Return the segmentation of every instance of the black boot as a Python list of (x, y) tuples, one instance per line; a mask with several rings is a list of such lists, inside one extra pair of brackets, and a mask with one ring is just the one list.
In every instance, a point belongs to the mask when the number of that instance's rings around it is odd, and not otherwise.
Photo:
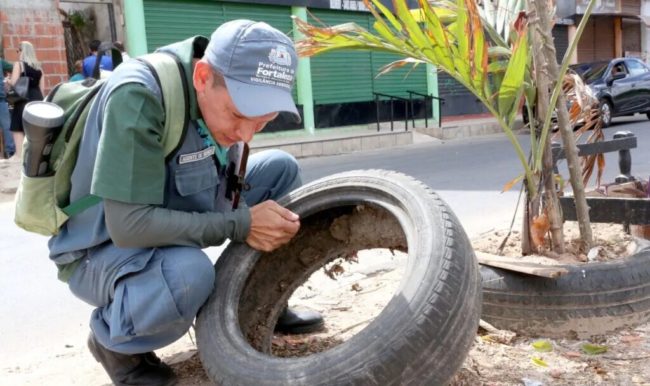
[(306, 310), (304, 311), (300, 311), (292, 310), (286, 307), (281, 314), (275, 326), (275, 331), (286, 334), (304, 334), (316, 332), (322, 330), (324, 326), (324, 321), (322, 317), (318, 312)]
[(96, 360), (101, 363), (111, 379), (116, 386), (129, 385), (139, 385), (166, 386), (175, 385), (177, 381), (176, 377), (172, 369), (164, 363), (152, 352), (141, 354), (128, 355), (114, 352), (107, 349), (97, 342), (92, 331), (88, 338), (88, 346), (90, 351)]

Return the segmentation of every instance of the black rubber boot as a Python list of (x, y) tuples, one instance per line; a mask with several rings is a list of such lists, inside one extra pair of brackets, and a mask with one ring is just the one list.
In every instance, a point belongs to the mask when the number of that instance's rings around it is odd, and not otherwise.
[(141, 354), (128, 355), (114, 352), (107, 349), (97, 342), (92, 332), (88, 338), (88, 346), (90, 351), (96, 360), (100, 362), (111, 379), (116, 386), (131, 385), (170, 386), (177, 383), (176, 377), (172, 369), (164, 363), (152, 352)]
[(324, 321), (322, 317), (318, 312), (307, 310), (303, 311), (291, 310), (290, 308), (286, 307), (281, 314), (276, 324), (275, 331), (286, 334), (304, 334), (316, 332), (322, 330), (324, 326)]

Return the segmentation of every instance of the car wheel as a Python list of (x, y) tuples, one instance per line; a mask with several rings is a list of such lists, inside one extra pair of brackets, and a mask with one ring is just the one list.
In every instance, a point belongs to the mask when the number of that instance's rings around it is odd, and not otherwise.
[(619, 328), (636, 325), (647, 322), (650, 318), (650, 251), (646, 250), (626, 258), (611, 262), (563, 265), (569, 272), (555, 279), (528, 275), (486, 266), (480, 267), (483, 283), (483, 319), (498, 328), (510, 330), (529, 336), (544, 336), (558, 338), (576, 335), (581, 338), (609, 333)]
[(609, 127), (611, 123), (612, 119), (612, 107), (611, 103), (607, 100), (601, 100), (600, 105), (600, 115), (603, 127)]
[[(462, 227), (447, 205), (425, 185), (405, 175), (389, 171), (363, 170), (329, 176), (295, 190), (278, 202), (301, 216), (301, 229), (290, 243), (270, 253), (258, 252), (241, 243), (231, 243), (215, 264), (216, 279), (214, 291), (197, 317), (197, 342), (201, 361), (211, 379), (218, 385), (326, 385), (447, 384), (462, 364), (473, 342), (480, 317), (480, 273), (472, 248)], [(408, 249), (408, 262), (398, 289), (382, 311), (359, 333), (335, 347), (319, 353), (297, 358), (280, 358), (269, 355), (273, 328), (280, 312), (293, 291), (327, 262), (363, 249), (382, 248)]]
[(650, 118), (650, 112), (646, 113), (646, 114), (649, 120)]
[(524, 105), (522, 109), (522, 120), (524, 125), (527, 125), (529, 122), (528, 111), (525, 105)]

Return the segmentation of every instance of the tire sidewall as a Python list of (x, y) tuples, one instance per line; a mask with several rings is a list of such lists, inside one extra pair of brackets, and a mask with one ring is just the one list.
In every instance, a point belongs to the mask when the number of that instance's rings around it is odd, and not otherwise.
[(650, 250), (643, 250), (631, 256), (608, 262), (567, 265), (561, 266), (569, 270), (566, 274), (554, 279), (532, 276), (486, 266), (481, 267), (484, 302), (482, 318), (499, 328), (508, 329), (527, 335), (540, 335), (552, 337), (564, 337), (576, 334), (581, 337), (586, 337), (611, 332), (623, 327), (630, 326), (649, 320), (650, 314), (650, 283)]
[[(279, 202), (304, 218), (327, 207), (367, 202), (387, 210), (397, 218), (405, 233), (409, 248), (409, 261), (399, 290), (382, 311), (366, 328), (346, 342), (325, 352), (301, 358), (276, 358), (261, 353), (252, 348), (244, 338), (239, 327), (237, 310), (242, 289), (261, 254), (242, 244), (231, 244), (217, 261), (215, 291), (197, 317), (197, 338), (201, 358), (210, 376), (222, 384), (295, 385), (332, 384), (338, 378), (341, 383), (388, 384), (395, 382), (383, 377), (390, 374), (404, 381), (409, 375), (401, 373), (410, 367), (415, 377), (443, 383), (449, 380), (461, 364), (471, 345), (480, 316), (480, 278), (469, 240), (451, 212), (438, 197), (435, 206), (430, 203), (431, 191), (398, 173), (381, 171), (363, 171), (345, 173), (325, 178), (298, 189)], [(422, 335), (417, 319), (434, 312), (448, 313), (438, 318), (428, 317), (426, 333), (436, 335), (425, 339), (422, 358), (418, 354), (410, 362), (402, 353), (410, 352), (408, 344), (423, 345), (414, 337)], [(455, 276), (463, 276), (464, 282), (446, 281), (450, 254), (454, 254), (453, 267)], [(442, 368), (431, 370), (432, 355), (437, 355)], [(429, 363), (425, 369), (416, 369), (419, 359)], [(432, 301), (440, 310), (429, 310)], [(453, 236), (455, 245), (450, 246), (449, 234)], [(443, 310), (450, 303), (452, 308)]]

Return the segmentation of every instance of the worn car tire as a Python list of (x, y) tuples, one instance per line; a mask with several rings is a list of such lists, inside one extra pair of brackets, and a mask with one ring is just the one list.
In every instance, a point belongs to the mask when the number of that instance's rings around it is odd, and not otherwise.
[(522, 108), (522, 120), (524, 125), (526, 125), (529, 123), (528, 110), (525, 104), (524, 104)]
[[(260, 253), (241, 243), (232, 243), (215, 263), (216, 281), (214, 292), (199, 313), (197, 321), (197, 342), (202, 363), (211, 379), (220, 385), (341, 385), (446, 384), (461, 366), (473, 342), (480, 317), (480, 275), (474, 253), (463, 229), (447, 205), (425, 185), (400, 173), (376, 170), (362, 170), (329, 176), (299, 188), (279, 202), (301, 216), (301, 230), (289, 244), (271, 253)], [(340, 345), (323, 352), (300, 358), (281, 358), (268, 355), (273, 327), (281, 309), (293, 291), (324, 263), (354, 251), (350, 250), (377, 247), (400, 248), (400, 244), (408, 245), (408, 263), (398, 289), (378, 316), (356, 335)], [(364, 236), (355, 236), (356, 227), (345, 225), (369, 210), (380, 214), (373, 223), (363, 219), (363, 225), (376, 230)], [(399, 232), (395, 236), (386, 226), (391, 223)]]
[(650, 320), (650, 249), (625, 258), (611, 262), (591, 263), (580, 265), (565, 265), (569, 272), (555, 279), (532, 276), (486, 266), (480, 267), (483, 280), (483, 310), (482, 318), (498, 328), (511, 330), (526, 335), (557, 337), (577, 336), (582, 338), (607, 333), (623, 327), (636, 325)]
[(608, 100), (604, 99), (600, 101), (600, 115), (602, 123), (602, 127), (605, 128), (610, 126), (612, 121), (613, 108), (611, 103)]

